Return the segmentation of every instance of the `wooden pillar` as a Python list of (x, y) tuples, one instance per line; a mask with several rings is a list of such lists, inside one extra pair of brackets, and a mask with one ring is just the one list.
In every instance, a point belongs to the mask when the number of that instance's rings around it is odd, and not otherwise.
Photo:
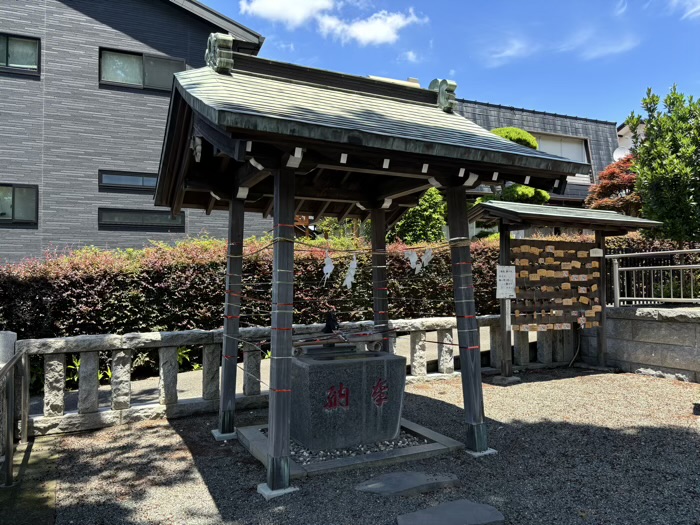
[(373, 298), (374, 320), (374, 330), (383, 334), (382, 351), (390, 352), (390, 340), (388, 332), (389, 325), (388, 318), (387, 260), (386, 247), (386, 214), (384, 209), (378, 208), (373, 208), (370, 215), (371, 219), (372, 232), (371, 237), (372, 257)]
[[(500, 323), (499, 328), (501, 336), (500, 341), (502, 346), (500, 367), (502, 376), (509, 377), (513, 375), (513, 369), (511, 343), (511, 299), (500, 299)], [(503, 266), (511, 265), (510, 256), (510, 233), (502, 219), (499, 223), (500, 248), (499, 259), (499, 264)]]
[(238, 347), (240, 339), (240, 296), (241, 292), (244, 218), (244, 200), (232, 198), (229, 204), (229, 231), (227, 261), (223, 337), (221, 365), (219, 418), (218, 432), (213, 432), (217, 439), (231, 439), (235, 431), (235, 411)]
[(286, 170), (274, 170), (274, 236), (272, 309), (270, 387), (267, 480), (267, 490), (277, 491), (289, 488), (290, 471), (289, 464), (290, 417), (291, 409), (291, 363), (293, 347), (292, 338), (293, 307), (294, 219), (294, 173)]
[(483, 397), (481, 375), (479, 330), (476, 318), (473, 288), (472, 267), (468, 234), (467, 207), (465, 186), (448, 187), (446, 191), (448, 211), (449, 240), (451, 248), (451, 256), (460, 361), (467, 433), (466, 444), (468, 449), (475, 452), (484, 452), (488, 450), (486, 427), (484, 421)]
[(596, 231), (596, 246), (601, 249), (603, 255), (600, 260), (600, 295), (601, 307), (600, 324), (598, 330), (598, 335), (597, 339), (598, 345), (597, 351), (598, 359), (598, 365), (603, 367), (606, 366), (607, 338), (606, 326), (607, 320), (607, 314), (606, 310), (607, 304), (607, 281), (605, 251), (605, 236), (604, 232)]

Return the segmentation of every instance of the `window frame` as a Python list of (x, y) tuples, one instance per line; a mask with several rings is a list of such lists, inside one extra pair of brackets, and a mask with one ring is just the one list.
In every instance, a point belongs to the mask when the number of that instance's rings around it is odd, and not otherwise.
[[(28, 184), (8, 183), (0, 182), (0, 187), (8, 187), (12, 188), (12, 218), (8, 220), (6, 219), (0, 219), (0, 228), (9, 229), (38, 229), (39, 219), (39, 186), (37, 185)], [(28, 188), (35, 189), (35, 209), (36, 211), (34, 220), (15, 219), (14, 216), (16, 207), (15, 204), (15, 188)]]
[(122, 223), (103, 223), (103, 217), (105, 212), (133, 213), (145, 213), (171, 216), (171, 212), (166, 210), (151, 209), (118, 208), (110, 207), (98, 207), (98, 231), (144, 232), (161, 233), (186, 233), (186, 217), (184, 211), (180, 212), (177, 217), (182, 217), (182, 225), (167, 226), (165, 225), (138, 225)]
[[(12, 33), (0, 32), (0, 38), (7, 38), (6, 55), (5, 59), (6, 65), (0, 65), (0, 73), (6, 73), (23, 75), (35, 77), (40, 77), (41, 73), (42, 43), (41, 38), (33, 36), (16, 34)], [(36, 70), (10, 66), (9, 63), (9, 39), (12, 38), (27, 40), (32, 40), (37, 42), (37, 66)]]
[(104, 175), (117, 175), (122, 177), (147, 178), (151, 178), (157, 180), (158, 175), (151, 173), (114, 170), (98, 170), (98, 192), (103, 193), (137, 194), (146, 195), (155, 195), (155, 185), (151, 187), (140, 185), (121, 185), (104, 182)]
[[(163, 93), (167, 93), (172, 90), (172, 86), (168, 89), (146, 86), (145, 81), (146, 75), (144, 58), (148, 57), (151, 58), (162, 59), (182, 62), (184, 72), (187, 68), (187, 63), (184, 58), (174, 57), (163, 55), (126, 50), (108, 47), (98, 47), (98, 82), (100, 86), (107, 86), (133, 89), (141, 91), (149, 91)], [(106, 80), (102, 80), (103, 51), (121, 54), (137, 56), (141, 57), (141, 63), (142, 81), (141, 85), (110, 81)]]

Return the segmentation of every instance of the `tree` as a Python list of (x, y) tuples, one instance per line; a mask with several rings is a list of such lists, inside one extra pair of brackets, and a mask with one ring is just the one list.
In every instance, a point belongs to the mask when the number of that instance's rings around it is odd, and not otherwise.
[(414, 244), (424, 242), (437, 242), (443, 239), (443, 228), (446, 224), (446, 203), (437, 188), (430, 188), (423, 196), (416, 207), (409, 209), (391, 230), (388, 236), (390, 240), (397, 238), (408, 244)]
[(635, 190), (637, 175), (633, 170), (634, 158), (631, 154), (606, 167), (599, 175), (599, 183), (589, 187), (589, 196), (585, 199), (585, 206), (592, 209), (617, 211), (629, 216), (640, 216), (641, 200), (640, 196)]
[[(675, 85), (663, 101), (663, 108), (659, 108), (662, 100), (650, 88), (642, 102), (645, 117), (632, 113), (626, 122), (633, 132), (633, 153), (635, 157), (633, 169), (637, 174), (636, 190), (640, 195), (642, 203), (642, 216), (665, 223), (653, 233), (674, 241), (700, 241), (700, 103), (693, 98), (680, 94)], [(644, 123), (644, 136), (638, 131)]]
[(537, 150), (539, 146), (535, 137), (526, 131), (519, 128), (511, 127), (506, 127), (502, 128), (496, 128), (491, 130), (491, 132), (503, 138), (529, 148)]

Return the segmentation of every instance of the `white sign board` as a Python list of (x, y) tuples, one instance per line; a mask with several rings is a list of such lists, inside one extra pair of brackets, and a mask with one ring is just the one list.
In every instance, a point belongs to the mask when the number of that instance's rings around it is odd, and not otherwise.
[(497, 299), (516, 299), (516, 270), (515, 266), (505, 266), (497, 265), (497, 286), (496, 295)]
[(593, 257), (603, 257), (603, 250), (600, 248), (594, 248), (590, 250), (590, 256)]

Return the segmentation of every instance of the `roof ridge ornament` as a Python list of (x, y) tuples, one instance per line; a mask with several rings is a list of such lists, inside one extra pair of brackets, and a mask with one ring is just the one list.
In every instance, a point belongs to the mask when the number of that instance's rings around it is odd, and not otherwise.
[(233, 55), (233, 45), (234, 39), (232, 35), (221, 33), (211, 33), (208, 40), (207, 49), (205, 55), (205, 60), (208, 66), (215, 70), (218, 73), (230, 73), (234, 66)]
[(458, 84), (453, 80), (441, 79), (435, 79), (430, 82), (428, 89), (438, 93), (438, 107), (448, 113), (452, 113), (455, 109), (457, 104), (455, 92)]

